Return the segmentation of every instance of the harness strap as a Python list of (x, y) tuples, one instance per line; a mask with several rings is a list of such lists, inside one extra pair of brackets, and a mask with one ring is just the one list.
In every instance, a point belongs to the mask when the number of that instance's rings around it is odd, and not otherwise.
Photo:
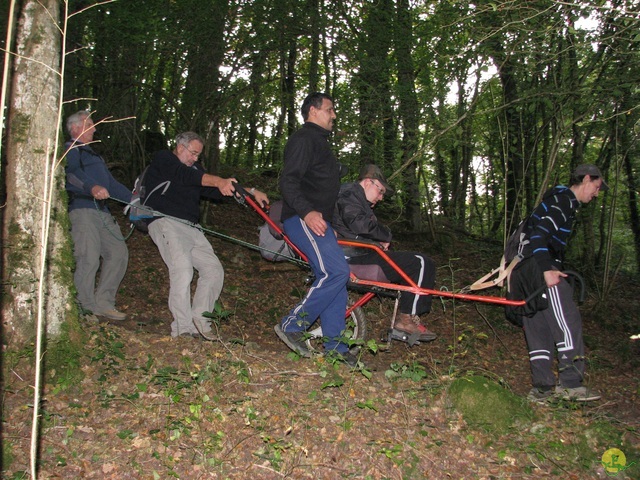
[[(515, 267), (523, 258), (521, 255), (516, 255), (506, 268), (505, 267), (506, 262), (504, 256), (503, 256), (499, 267), (496, 268), (466, 288), (469, 291), (473, 291), (480, 290), (496, 286), (502, 287), (505, 279), (507, 279)], [(492, 280), (488, 280), (496, 274), (498, 274), (496, 278)]]
[[(507, 260), (504, 253), (501, 259), (499, 266), (472, 284), (462, 289), (462, 291), (473, 291), (480, 290), (496, 286), (502, 287), (505, 279), (509, 281), (510, 275), (515, 267), (524, 257), (524, 248), (531, 242), (526, 237), (526, 233), (520, 230), (517, 252), (507, 266)], [(511, 236), (504, 251), (513, 251), (508, 248), (511, 244)], [(521, 229), (525, 224), (523, 221), (518, 228)], [(492, 280), (490, 280), (496, 273), (497, 277)]]
[(171, 182), (167, 180), (167, 181), (161, 183), (156, 186), (152, 191), (145, 195), (145, 199), (142, 205), (146, 205), (146, 203), (147, 199), (151, 197), (151, 195), (157, 191), (157, 190), (162, 189), (161, 194), (162, 195), (164, 195), (171, 184)]

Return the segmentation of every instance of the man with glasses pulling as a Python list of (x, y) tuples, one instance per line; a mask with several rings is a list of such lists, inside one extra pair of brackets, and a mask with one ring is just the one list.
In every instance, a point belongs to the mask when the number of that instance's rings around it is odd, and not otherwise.
[[(147, 197), (146, 206), (162, 214), (149, 220), (149, 234), (156, 245), (169, 271), (170, 280), (169, 307), (174, 320), (171, 325), (171, 336), (201, 338), (201, 333), (205, 335), (211, 331), (210, 323), (202, 314), (212, 310), (222, 290), (224, 278), (224, 270), (211, 245), (197, 225), (200, 218), (200, 197), (216, 200), (233, 195), (235, 178), (224, 178), (206, 173), (198, 160), (203, 151), (204, 140), (195, 132), (184, 132), (177, 136), (174, 151), (163, 150), (155, 153), (145, 176), (144, 185), (149, 193), (159, 185), (167, 183), (169, 187)], [(267, 195), (257, 190), (251, 189), (258, 203), (268, 203)], [(198, 271), (197, 289), (191, 301), (191, 285), (194, 269)]]
[[(370, 164), (362, 168), (357, 182), (342, 185), (336, 205), (333, 221), (334, 228), (341, 238), (366, 240), (377, 242), (389, 257), (420, 287), (432, 289), (435, 283), (435, 264), (432, 259), (423, 254), (403, 251), (389, 251), (392, 235), (388, 227), (378, 222), (373, 210), (376, 204), (383, 199), (384, 195), (393, 192), (378, 166)], [(422, 324), (420, 316), (431, 311), (432, 297), (427, 295), (417, 295), (407, 292), (402, 292), (399, 305), (400, 311), (393, 328), (413, 337), (422, 342), (433, 341), (437, 336)], [(345, 251), (349, 264), (366, 265), (379, 265), (387, 278), (394, 283), (405, 283), (402, 278), (380, 255), (369, 249), (354, 249), (350, 248)]]

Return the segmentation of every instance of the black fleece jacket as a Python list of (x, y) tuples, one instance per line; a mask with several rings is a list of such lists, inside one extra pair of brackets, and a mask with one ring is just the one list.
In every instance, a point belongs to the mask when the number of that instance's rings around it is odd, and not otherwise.
[(389, 228), (379, 223), (371, 206), (366, 197), (364, 189), (359, 182), (355, 182), (342, 185), (338, 198), (333, 219), (333, 226), (340, 237), (351, 239), (365, 239), (380, 242), (391, 242), (392, 236), (391, 232)]
[[(202, 187), (202, 178), (205, 172), (199, 162), (190, 167), (182, 163), (172, 151), (164, 150), (155, 153), (146, 175), (144, 182), (148, 196), (145, 205), (164, 214), (198, 224), (200, 214), (199, 204), (201, 196), (212, 199), (220, 199), (224, 197), (216, 187)], [(151, 194), (150, 192), (157, 186), (166, 181), (172, 182), (164, 194), (159, 190)]]
[(319, 211), (327, 222), (331, 222), (340, 186), (340, 166), (330, 147), (328, 140), (331, 132), (311, 122), (307, 122), (290, 137), (285, 148), (284, 165), (279, 182), (283, 200), (282, 221), (296, 215), (303, 219), (310, 211)]

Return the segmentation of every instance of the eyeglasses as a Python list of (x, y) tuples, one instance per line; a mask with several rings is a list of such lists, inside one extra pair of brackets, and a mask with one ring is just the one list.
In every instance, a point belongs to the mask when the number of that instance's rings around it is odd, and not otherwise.
[(201, 152), (194, 151), (188, 148), (188, 146), (184, 144), (181, 144), (191, 155), (197, 159), (201, 154)]
[(377, 184), (375, 180), (371, 179), (369, 179), (372, 184), (377, 188), (381, 196), (384, 196), (386, 193), (386, 189), (383, 187)]

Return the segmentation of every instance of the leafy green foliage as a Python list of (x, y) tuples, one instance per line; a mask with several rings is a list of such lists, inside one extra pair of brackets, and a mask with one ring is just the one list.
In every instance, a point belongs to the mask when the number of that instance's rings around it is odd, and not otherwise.
[(389, 369), (385, 371), (385, 376), (389, 379), (394, 379), (403, 378), (418, 382), (426, 378), (428, 375), (424, 366), (416, 362), (408, 365), (406, 364), (391, 363)]
[[(332, 140), (349, 172), (344, 181), (353, 181), (362, 162), (378, 163), (394, 179), (398, 192), (388, 203), (393, 205), (392, 219), (420, 232), (427, 213), (431, 240), (443, 237), (434, 223), (434, 214), (472, 234), (499, 240), (533, 206), (540, 193), (554, 183), (566, 183), (572, 167), (582, 162), (601, 165), (610, 183), (638, 184), (630, 162), (639, 148), (634, 129), (640, 118), (637, 90), (633, 86), (638, 74), (638, 19), (633, 10), (615, 5), (603, 11), (599, 2), (522, 5), (495, 2), (488, 4), (407, 2), (343, 3), (334, 9), (294, 2), (170, 2), (143, 0), (136, 2), (116, 2), (88, 10), (70, 22), (70, 43), (79, 48), (69, 59), (66, 98), (95, 98), (99, 116), (137, 117), (135, 125), (117, 122), (101, 125), (103, 149), (114, 159), (133, 159), (118, 167), (131, 180), (139, 173), (153, 151), (164, 147), (178, 132), (189, 129), (206, 135), (204, 165), (219, 172), (263, 171), (271, 177), (281, 167), (283, 147), (289, 134), (300, 124), (299, 103), (309, 90), (326, 90), (337, 98), (339, 134)], [(629, 271), (638, 271), (634, 239), (640, 236), (637, 201), (612, 203), (609, 196), (597, 202), (616, 209), (620, 222), (590, 213), (585, 220), (586, 241), (573, 255), (584, 264), (601, 266), (605, 261), (600, 252), (610, 238), (627, 238), (610, 244)], [(265, 189), (275, 191), (277, 182), (269, 181)], [(616, 148), (608, 148), (609, 138), (617, 138)], [(596, 44), (607, 44), (606, 50), (594, 51)]]

